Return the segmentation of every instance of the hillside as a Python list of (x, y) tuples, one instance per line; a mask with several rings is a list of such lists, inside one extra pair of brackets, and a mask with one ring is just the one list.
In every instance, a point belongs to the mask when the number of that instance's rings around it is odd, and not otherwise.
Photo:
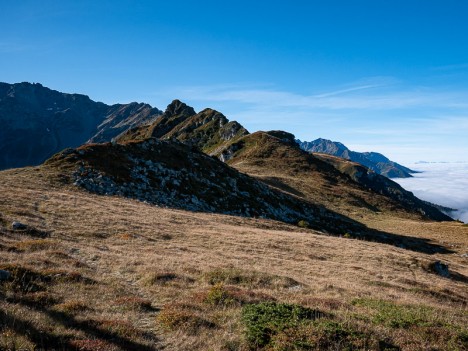
[(308, 222), (311, 227), (328, 231), (335, 234), (343, 234), (349, 231), (366, 231), (365, 227), (356, 222), (327, 210), (322, 207), (274, 189), (257, 180), (239, 172), (220, 161), (179, 142), (163, 141), (153, 138), (140, 141), (134, 141), (118, 144), (89, 144), (76, 149), (67, 149), (53, 156), (43, 166), (56, 171), (62, 180), (100, 195), (112, 196), (116, 195), (135, 199), (156, 205), (195, 211), (212, 212), (249, 217), (268, 218), (295, 224), (302, 220)]
[(37, 165), (43, 162), (55, 153), (67, 147), (76, 147), (88, 141), (93, 142), (100, 142), (109, 141), (116, 136), (131, 127), (151, 122), (161, 114), (159, 110), (143, 103), (118, 104), (110, 106), (100, 102), (95, 102), (85, 95), (75, 94), (67, 94), (46, 88), (37, 83), (33, 84), (24, 82), (15, 84), (0, 83), (0, 139), (0, 169)]
[(365, 212), (376, 214), (386, 212), (396, 215), (418, 218), (430, 218), (434, 220), (451, 220), (451, 218), (442, 213), (434, 207), (420, 200), (397, 184), (385, 177), (379, 175), (358, 164), (335, 157), (314, 156), (298, 148), (291, 134), (285, 133), (282, 137), (276, 132), (258, 132), (244, 137), (235, 143), (230, 144), (222, 153), (230, 154), (228, 164), (241, 171), (254, 176), (274, 186), (290, 191), (307, 200), (319, 203), (332, 210), (347, 216), (357, 219)]
[[(443, 248), (437, 253), (426, 253), (380, 243), (324, 235), (319, 231), (305, 229), (269, 220), (178, 210), (156, 206), (124, 197), (95, 195), (69, 183), (52, 164), (39, 167), (0, 172), (0, 280), (0, 349), (99, 350), (312, 350), (390, 350), (415, 351), (432, 349), (443, 350), (466, 350), (468, 341), (467, 278), (468, 227), (456, 222), (439, 223), (393, 217), (383, 212), (376, 222), (394, 235)], [(265, 319), (276, 323), (272, 330), (265, 326)], [(28, 226), (24, 228), (11, 226), (15, 220)]]
[(377, 173), (385, 176), (389, 178), (404, 178), (411, 177), (411, 174), (416, 172), (410, 169), (390, 160), (382, 154), (374, 152), (366, 152), (362, 153), (349, 150), (346, 146), (341, 143), (325, 139), (320, 138), (310, 142), (297, 140), (296, 141), (303, 150), (314, 153), (322, 153), (343, 158), (361, 164)]

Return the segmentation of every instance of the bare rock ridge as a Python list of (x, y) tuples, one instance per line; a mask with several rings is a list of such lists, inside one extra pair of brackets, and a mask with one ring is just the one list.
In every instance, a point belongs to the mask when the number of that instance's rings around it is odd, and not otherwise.
[(37, 165), (43, 162), (55, 153), (67, 147), (76, 147), (89, 141), (94, 142), (101, 142), (110, 140), (129, 128), (154, 121), (162, 112), (148, 104), (138, 103), (109, 105), (91, 100), (88, 96), (77, 94), (67, 94), (46, 88), (39, 84), (23, 83), (14, 84), (0, 83), (0, 121), (2, 128), (0, 128), (0, 169)]
[(296, 141), (303, 150), (314, 153), (323, 153), (344, 158), (363, 165), (377, 173), (385, 176), (389, 178), (403, 178), (412, 177), (412, 174), (417, 172), (390, 160), (382, 154), (374, 152), (367, 152), (361, 153), (349, 150), (346, 146), (341, 143), (325, 139), (320, 138), (310, 142), (297, 140)]

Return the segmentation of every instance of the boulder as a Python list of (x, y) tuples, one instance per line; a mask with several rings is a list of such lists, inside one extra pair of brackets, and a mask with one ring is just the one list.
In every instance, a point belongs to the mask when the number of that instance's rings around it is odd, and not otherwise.
[(4, 270), (0, 270), (0, 282), (9, 280), (11, 276), (11, 273), (8, 271)]
[(16, 221), (14, 221), (11, 226), (13, 230), (24, 230), (28, 228), (28, 226), (20, 222)]

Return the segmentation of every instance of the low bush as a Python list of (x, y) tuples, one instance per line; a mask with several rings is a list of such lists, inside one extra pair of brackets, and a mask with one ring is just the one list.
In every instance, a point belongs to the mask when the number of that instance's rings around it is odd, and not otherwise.
[[(379, 350), (381, 349), (378, 341), (368, 333), (358, 331), (345, 324), (327, 319), (321, 319), (308, 323), (304, 323), (296, 327), (288, 328), (273, 336), (270, 349), (275, 351), (304, 350), (340, 350), (344, 351), (359, 350)], [(388, 348), (381, 348), (388, 350)]]
[(247, 305), (243, 307), (241, 320), (245, 327), (245, 333), (247, 341), (250, 347), (255, 348), (262, 348), (269, 344), (276, 335), (283, 332), (288, 329), (296, 329), (305, 323), (310, 322), (324, 315), (321, 312), (303, 307), (299, 305), (281, 303), (267, 302), (262, 303)]
[(297, 225), (302, 228), (309, 228), (310, 226), (309, 222), (305, 220), (302, 220), (298, 221)]
[(56, 309), (62, 312), (71, 313), (75, 313), (84, 311), (89, 310), (89, 306), (84, 302), (79, 300), (71, 300), (64, 302), (55, 306)]
[(14, 246), (14, 247), (17, 251), (28, 252), (40, 251), (50, 249), (54, 249), (58, 246), (57, 242), (49, 239), (34, 239), (32, 240), (25, 240), (17, 242)]

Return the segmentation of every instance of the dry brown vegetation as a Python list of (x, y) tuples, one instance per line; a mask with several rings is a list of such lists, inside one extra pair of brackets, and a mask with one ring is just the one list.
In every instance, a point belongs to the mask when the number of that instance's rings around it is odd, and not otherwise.
[[(397, 350), (466, 350), (468, 341), (468, 289), (467, 276), (468, 228), (459, 223), (439, 223), (422, 221), (414, 216), (396, 216), (385, 210), (355, 213), (351, 206), (347, 214), (376, 229), (446, 249), (435, 253), (350, 238), (326, 236), (318, 232), (277, 222), (212, 214), (194, 213), (158, 207), (128, 199), (93, 195), (59, 183), (56, 172), (46, 167), (0, 172), (0, 268), (12, 272), (12, 277), (0, 285), (0, 349), (11, 350), (58, 349), (93, 350), (340, 350), (344, 349)], [(11, 221), (20, 221), (48, 236), (44, 238), (35, 237), (26, 232), (10, 230)], [(438, 261), (448, 264), (451, 278), (440, 277), (431, 269), (431, 264)], [(261, 325), (263, 316), (276, 323), (274, 327)]]

